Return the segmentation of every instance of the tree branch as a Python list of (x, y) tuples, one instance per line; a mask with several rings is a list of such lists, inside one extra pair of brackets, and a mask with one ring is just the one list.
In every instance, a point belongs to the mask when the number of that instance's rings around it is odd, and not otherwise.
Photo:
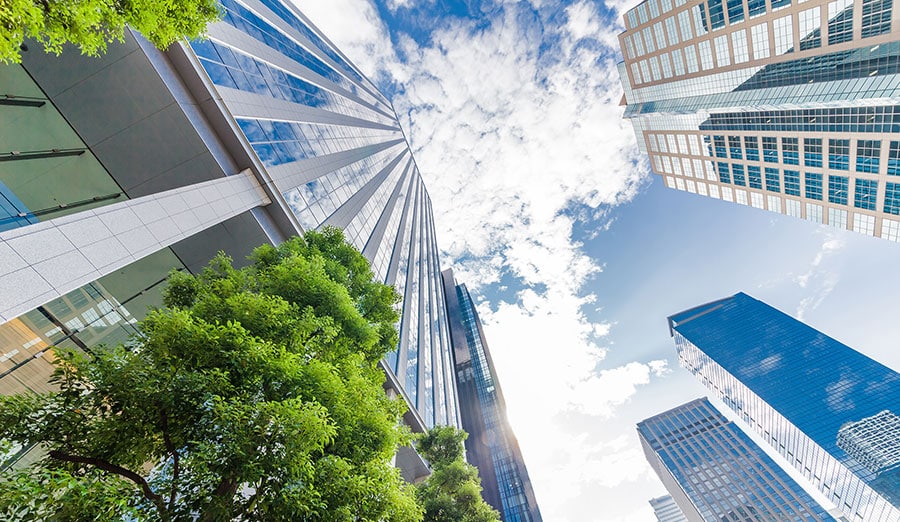
[(163, 521), (169, 521), (169, 514), (161, 496), (153, 492), (146, 480), (140, 475), (126, 468), (111, 463), (102, 459), (69, 454), (58, 450), (52, 450), (48, 453), (50, 457), (58, 460), (81, 464), (86, 464), (97, 468), (120, 476), (130, 480), (141, 487), (143, 495), (155, 505)]
[(173, 509), (177, 489), (176, 485), (179, 477), (180, 469), (180, 456), (174, 444), (170, 438), (167, 413), (164, 409), (160, 409), (160, 418), (164, 442), (167, 450), (173, 456), (173, 471), (172, 475), (170, 496), (167, 504), (169, 509)]

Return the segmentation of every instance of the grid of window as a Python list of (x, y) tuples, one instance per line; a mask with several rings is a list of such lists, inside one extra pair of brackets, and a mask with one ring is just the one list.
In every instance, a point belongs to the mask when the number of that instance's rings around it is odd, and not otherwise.
[(791, 165), (799, 165), (799, 151), (798, 138), (794, 137), (782, 137), (782, 149), (783, 163)]
[(767, 162), (777, 163), (778, 159), (777, 138), (773, 137), (762, 137), (763, 151), (764, 157), (764, 161)]
[(823, 163), (822, 148), (822, 138), (804, 138), (804, 165), (811, 167), (822, 167)]
[(850, 139), (829, 139), (829, 168), (839, 170), (849, 170), (849, 163), (850, 143)]
[(828, 178), (829, 188), (829, 202), (842, 205), (846, 205), (848, 200), (849, 183), (849, 179), (846, 177), (830, 175)]
[(823, 189), (822, 182), (823, 184), (822, 174), (805, 172), (805, 194), (808, 199), (822, 200), (823, 196)]
[(789, 170), (784, 170), (784, 190), (785, 194), (796, 196), (800, 196), (800, 178), (799, 171)]
[(746, 186), (745, 176), (744, 171), (744, 166), (740, 164), (732, 164), (732, 175), (734, 184), (740, 186)]
[(877, 173), (879, 168), (880, 146), (881, 142), (878, 140), (857, 140), (857, 148), (856, 171), (867, 173)]
[(900, 175), (900, 141), (890, 141), (887, 168), (887, 174), (892, 175)]
[(866, 210), (875, 210), (877, 195), (877, 181), (873, 180), (859, 179), (855, 179), (854, 203), (854, 207)]
[(762, 189), (762, 180), (761, 176), (760, 167), (751, 165), (747, 167), (748, 181), (749, 187), (756, 189)]
[(743, 20), (744, 18), (743, 0), (728, 0), (727, 4), (728, 14), (728, 18), (729, 24), (734, 24)]
[(744, 142), (747, 160), (754, 161), (759, 161), (759, 154), (758, 141), (757, 137), (753, 136), (744, 136)]
[(729, 170), (729, 163), (717, 162), (717, 169), (719, 177), (719, 181), (722, 183), (729, 183), (731, 182)]
[[(804, 109), (769, 111), (716, 113), (710, 114), (708, 119), (700, 125), (700, 130), (709, 131), (750, 131), (795, 133), (799, 132), (818, 133), (895, 133), (900, 131), (900, 106), (874, 106), (870, 107), (849, 107), (822, 109)], [(900, 46), (897, 47), (898, 68), (900, 73)]]
[(883, 209), (885, 213), (896, 215), (900, 215), (900, 183), (886, 182), (885, 197)]
[(780, 192), (780, 180), (779, 173), (778, 169), (774, 168), (766, 167), (765, 170), (765, 176), (766, 190), (772, 192)]
[(739, 136), (728, 136), (729, 151), (732, 159), (742, 159), (741, 140)]
[(728, 158), (725, 137), (723, 136), (713, 136), (714, 152), (716, 157), (723, 158)]
[(817, 5), (817, 7), (800, 12), (799, 17), (800, 42), (799, 47), (801, 51), (821, 47), (820, 9)]
[(853, 0), (836, 0), (828, 3), (828, 34), (828, 44), (832, 45), (852, 40)]
[(864, 38), (885, 34), (890, 32), (892, 8), (892, 0), (863, 0), (862, 7), (862, 22), (861, 37)]

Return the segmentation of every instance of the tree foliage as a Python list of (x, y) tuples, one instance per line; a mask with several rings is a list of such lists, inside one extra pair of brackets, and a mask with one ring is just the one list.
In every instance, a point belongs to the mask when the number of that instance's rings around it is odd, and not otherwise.
[(238, 269), (221, 253), (197, 276), (173, 271), (164, 295), (165, 308), (150, 313), (140, 324), (142, 335), (129, 345), (94, 349), (92, 356), (71, 350), (57, 350), (58, 365), (53, 378), (59, 391), (43, 395), (23, 395), (0, 398), (0, 437), (25, 445), (39, 444), (48, 451), (39, 468), (0, 479), (0, 519), (12, 519), (10, 490), (38, 483), (54, 497), (77, 496), (87, 481), (96, 485), (94, 496), (72, 506), (60, 501), (43, 509), (58, 509), (44, 518), (65, 520), (65, 509), (78, 511), (70, 519), (93, 519), (91, 505), (116, 512), (115, 518), (158, 520), (201, 520), (414, 521), (422, 519), (412, 488), (403, 483), (391, 460), (399, 443), (407, 443), (409, 435), (399, 427), (405, 403), (387, 398), (377, 362), (396, 345), (397, 295), (393, 288), (374, 281), (367, 261), (333, 228), (288, 241), (277, 247), (263, 246), (255, 250), (249, 267)]
[(425, 511), (424, 522), (500, 522), (500, 515), (484, 501), (481, 495), (482, 490), (477, 469), (464, 461), (463, 441), (468, 437), (466, 432), (447, 426), (436, 426), (419, 438), (416, 445), (419, 451), (432, 466), (432, 474), (417, 488), (417, 496)]
[(3, 0), (0, 4), (0, 62), (21, 62), (20, 47), (27, 37), (41, 42), (47, 52), (59, 54), (66, 43), (76, 44), (84, 54), (95, 55), (105, 52), (108, 42), (123, 40), (125, 25), (131, 26), (159, 48), (164, 49), (178, 39), (199, 37), (204, 33), (207, 25), (219, 17), (217, 0)]

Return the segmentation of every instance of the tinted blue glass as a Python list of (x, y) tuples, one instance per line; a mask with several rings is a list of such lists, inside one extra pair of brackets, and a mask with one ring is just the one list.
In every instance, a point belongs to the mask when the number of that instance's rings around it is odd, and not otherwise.
[(727, 151), (725, 137), (723, 136), (713, 136), (713, 141), (715, 153), (716, 157), (723, 158), (727, 158)]
[[(671, 318), (674, 329), (682, 335), (824, 449), (841, 461), (847, 461), (847, 454), (837, 445), (837, 432), (845, 424), (873, 416), (885, 410), (897, 411), (900, 400), (900, 374), (816, 330), (741, 292), (732, 297), (677, 314)], [(900, 468), (883, 473), (879, 479), (894, 477), (900, 480)], [(883, 481), (872, 486), (877, 489), (885, 485)], [(900, 494), (900, 489), (895, 489), (892, 494)]]
[(887, 174), (892, 175), (900, 175), (900, 141), (890, 141), (887, 168)]
[(748, 166), (747, 169), (748, 179), (748, 183), (751, 188), (762, 189), (762, 180), (761, 176), (760, 167), (756, 166)]
[(752, 161), (759, 161), (759, 155), (758, 142), (757, 137), (753, 136), (745, 136), (744, 139), (745, 148), (747, 160)]
[(734, 184), (738, 186), (746, 186), (744, 171), (743, 165), (739, 164), (733, 164), (731, 167), (733, 178)]
[(780, 178), (778, 169), (766, 167), (765, 170), (766, 190), (773, 192), (780, 192)]
[(743, 0), (728, 0), (727, 4), (728, 8), (728, 18), (729, 24), (733, 24), (742, 21), (744, 18)]
[(762, 139), (764, 156), (764, 162), (770, 162), (777, 163), (778, 159), (777, 138), (773, 137), (763, 137)]
[(829, 139), (829, 167), (833, 169), (842, 170), (849, 170), (849, 163), (850, 139)]
[(804, 138), (804, 163), (806, 166), (817, 167), (822, 167), (823, 162), (822, 147), (822, 138)]
[(720, 162), (718, 162), (716, 166), (717, 166), (717, 170), (719, 177), (720, 183), (731, 183), (729, 168), (729, 164)]
[(783, 7), (788, 6), (791, 4), (791, 0), (772, 0), (772, 9), (774, 10)]
[(805, 175), (805, 187), (806, 197), (811, 199), (822, 200), (823, 196), (822, 188), (822, 174), (806, 172)]
[(862, 13), (862, 26), (861, 37), (866, 38), (890, 32), (892, 8), (892, 0), (863, 0)]
[(884, 212), (894, 215), (900, 215), (900, 184), (896, 183), (887, 182), (885, 191)]
[(798, 171), (788, 170), (784, 170), (784, 192), (789, 195), (800, 196), (800, 176)]
[(837, 204), (846, 205), (848, 201), (849, 185), (849, 179), (846, 177), (830, 175), (828, 178), (829, 188), (829, 202)]
[(765, 0), (749, 0), (747, 1), (749, 16), (751, 17), (762, 14), (766, 12), (766, 4)]
[(729, 136), (728, 139), (729, 149), (731, 159), (742, 159), (742, 155), (741, 140), (740, 136)]
[(875, 210), (877, 195), (877, 186), (878, 182), (876, 180), (856, 179), (854, 195), (854, 207), (867, 210)]
[(880, 140), (857, 140), (857, 149), (856, 172), (877, 173), (879, 169), (880, 157)]
[(782, 137), (782, 149), (783, 163), (791, 165), (799, 165), (799, 151), (798, 138), (792, 137)]
[(717, 29), (725, 26), (724, 12), (722, 0), (709, 0), (708, 5), (709, 21), (713, 29)]

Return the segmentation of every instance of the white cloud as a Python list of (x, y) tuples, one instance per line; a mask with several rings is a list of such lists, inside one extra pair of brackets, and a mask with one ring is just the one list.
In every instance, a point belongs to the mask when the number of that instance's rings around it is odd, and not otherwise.
[(834, 289), (839, 281), (838, 271), (828, 267), (826, 261), (835, 254), (841, 251), (846, 245), (845, 232), (832, 230), (821, 226), (820, 230), (824, 232), (824, 238), (822, 244), (812, 261), (808, 270), (802, 274), (794, 277), (794, 282), (802, 289), (809, 292), (799, 303), (796, 312), (797, 318), (802, 321), (806, 313), (817, 308)]

